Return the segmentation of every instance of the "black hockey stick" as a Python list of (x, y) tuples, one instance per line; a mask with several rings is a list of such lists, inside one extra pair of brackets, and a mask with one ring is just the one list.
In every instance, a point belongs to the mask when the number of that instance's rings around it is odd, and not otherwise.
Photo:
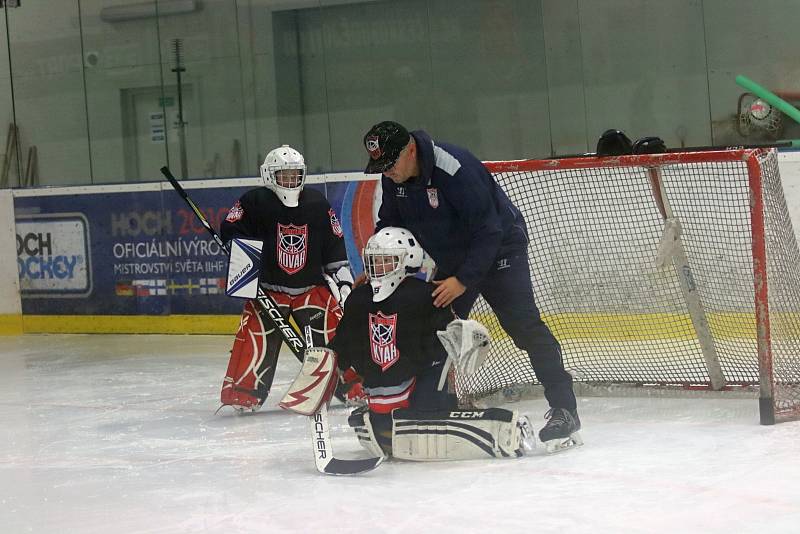
[[(269, 318), (275, 328), (279, 331), (287, 345), (297, 358), (302, 361), (306, 344), (297, 332), (283, 316), (276, 302), (259, 286), (255, 300)], [(218, 233), (214, 230), (201, 211), (194, 203), (171, 172), (168, 167), (164, 166), (160, 170), (175, 190), (184, 200), (221, 249), (230, 254), (229, 247), (224, 243)]]
[[(370, 471), (376, 468), (385, 458), (384, 456), (360, 459), (341, 459), (334, 457), (330, 435), (330, 426), (328, 418), (327, 405), (328, 401), (324, 400), (315, 414), (309, 416), (312, 428), (312, 439), (315, 457), (315, 464), (318, 471), (323, 474), (334, 475), (354, 475)], [(309, 324), (305, 329), (306, 343), (309, 347), (313, 345), (311, 329)]]

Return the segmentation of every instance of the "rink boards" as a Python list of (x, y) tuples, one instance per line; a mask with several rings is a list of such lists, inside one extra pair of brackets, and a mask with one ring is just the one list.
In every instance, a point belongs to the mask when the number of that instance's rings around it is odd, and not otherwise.
[[(145, 333), (226, 333), (235, 330), (243, 302), (224, 296), (222, 290), (228, 262), (167, 182), (148, 183), (16, 190), (4, 196), (3, 217), (15, 219), (0, 238), (8, 246), (16, 239), (17, 257), (6, 257), (0, 265), (1, 283), (0, 333), (92, 332)], [(627, 340), (662, 338), (689, 339), (695, 335), (687, 318), (678, 314), (612, 313), (563, 310), (545, 319), (562, 338), (596, 337)], [(380, 200), (380, 188), (375, 176), (358, 172), (309, 176), (308, 185), (324, 193), (340, 219), (349, 258), (356, 274), (363, 271), (359, 253), (374, 227), (376, 207)], [(236, 178), (220, 180), (195, 180), (184, 183), (190, 195), (213, 225), (217, 227), (235, 200), (247, 190), (262, 184), (259, 178)], [(748, 338), (754, 336), (753, 318), (740, 310), (723, 310), (708, 317), (713, 329), (719, 329), (725, 337)], [(800, 189), (793, 183), (800, 172), (795, 154), (781, 154), (781, 170), (792, 217), (800, 213)], [(795, 317), (785, 323), (800, 324)]]

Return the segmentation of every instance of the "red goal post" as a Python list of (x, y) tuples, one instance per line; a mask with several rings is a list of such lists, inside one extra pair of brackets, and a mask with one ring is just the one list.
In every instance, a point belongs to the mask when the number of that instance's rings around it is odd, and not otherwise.
[[(740, 149), (597, 158), (589, 157), (484, 163), (526, 218), (530, 240), (528, 252), (534, 291), (542, 316), (562, 344), (565, 366), (578, 382), (603, 386), (621, 385), (679, 390), (759, 391), (762, 424), (800, 417), (800, 256), (782, 189), (775, 150)], [(475, 399), (536, 382), (528, 359), (505, 334), (485, 302), (480, 298), (471, 315), (489, 324), (495, 338), (492, 353), (476, 376), (457, 379), (456, 388), (461, 399)]]

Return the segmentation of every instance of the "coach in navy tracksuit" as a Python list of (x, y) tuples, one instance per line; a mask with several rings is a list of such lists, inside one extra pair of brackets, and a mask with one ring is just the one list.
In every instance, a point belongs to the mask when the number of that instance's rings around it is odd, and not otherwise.
[(452, 305), (458, 315), (466, 318), (478, 295), (482, 295), (495, 312), (500, 323), (518, 347), (528, 352), (536, 376), (545, 388), (545, 395), (552, 409), (548, 414), (549, 421), (539, 434), (542, 441), (568, 436), (580, 428), (571, 376), (564, 369), (559, 344), (541, 318), (534, 299), (527, 257), (528, 236), (524, 219), (480, 161), (467, 150), (447, 143), (434, 142), (426, 132), (419, 130), (410, 133), (399, 123), (386, 121), (373, 126), (363, 139), (370, 157), (365, 173), (382, 173), (382, 202), (378, 215), (377, 229), (389, 226), (400, 226), (411, 230), (438, 265), (434, 304), (439, 307)]

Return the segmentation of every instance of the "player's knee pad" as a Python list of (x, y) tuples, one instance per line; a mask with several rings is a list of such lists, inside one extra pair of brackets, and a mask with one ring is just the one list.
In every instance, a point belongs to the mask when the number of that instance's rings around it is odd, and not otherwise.
[(374, 428), (370, 417), (370, 413), (367, 406), (363, 406), (354, 410), (348, 418), (348, 423), (350, 427), (354, 429), (360, 443), (372, 456), (382, 456), (391, 454), (391, 431), (389, 426), (388, 431)]
[(392, 452), (394, 457), (407, 460), (424, 461), (519, 457), (527, 449), (520, 423), (520, 418), (517, 412), (499, 408), (490, 408), (485, 410), (462, 411), (429, 412), (410, 410), (394, 410), (393, 415), (393, 427)]

